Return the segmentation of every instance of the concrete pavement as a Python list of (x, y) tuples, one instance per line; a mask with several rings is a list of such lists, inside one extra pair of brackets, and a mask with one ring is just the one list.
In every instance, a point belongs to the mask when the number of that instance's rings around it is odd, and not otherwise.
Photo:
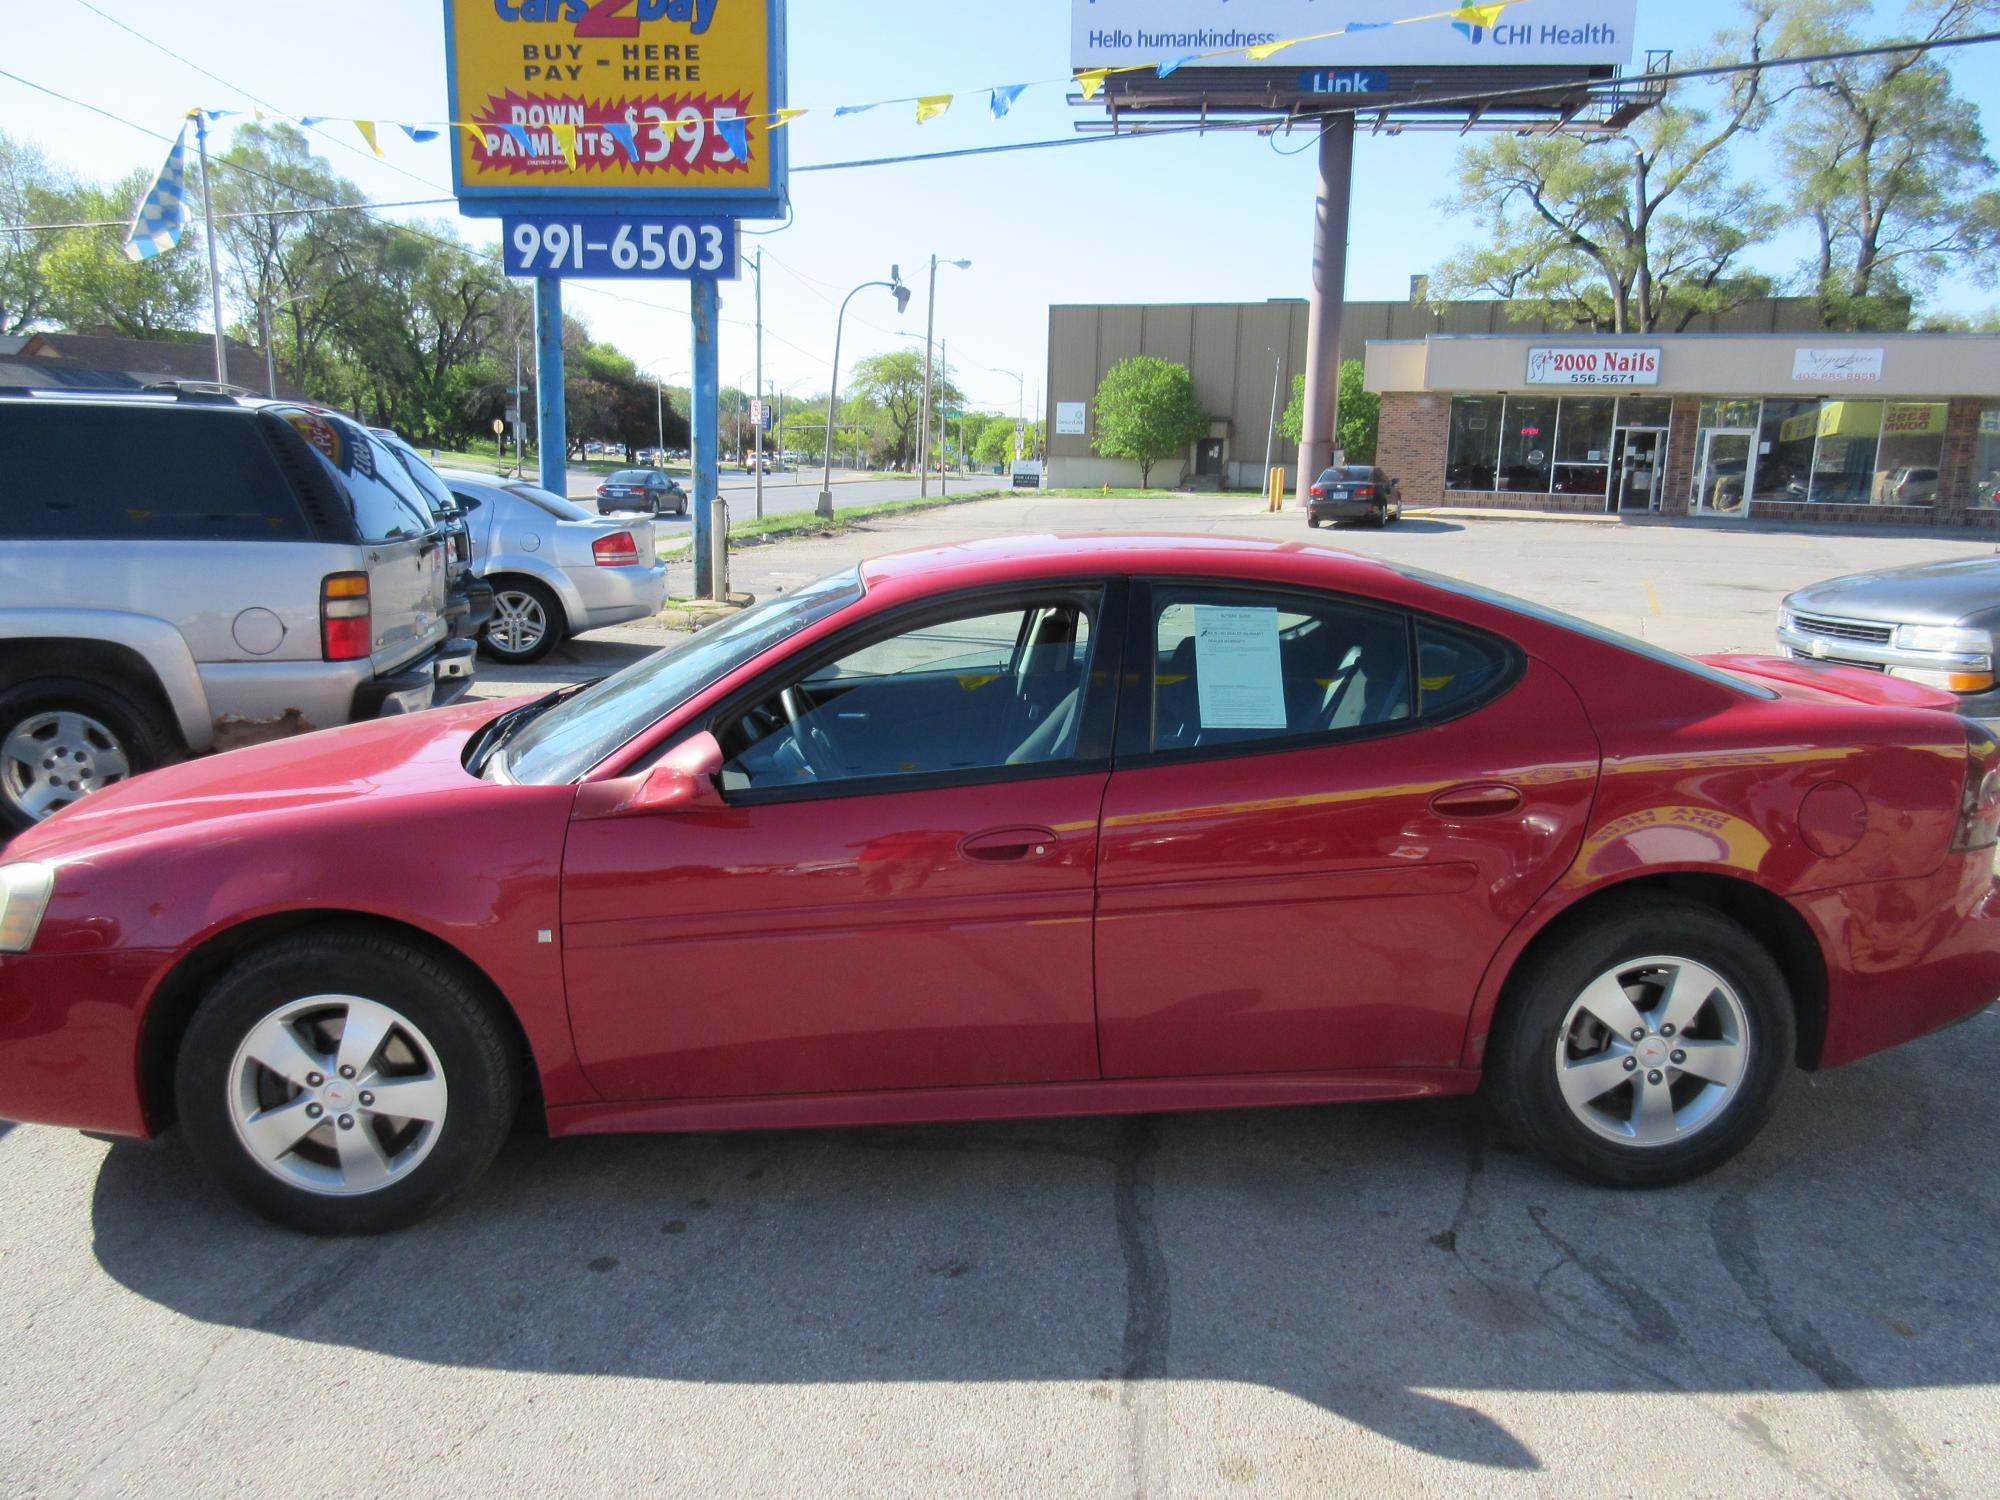
[[(407, 1233), (371, 1242), (305, 1241), (246, 1219), (201, 1179), (178, 1144), (107, 1146), (63, 1131), (0, 1127), (0, 1496), (344, 1493), (366, 1495), (1496, 1495), (1984, 1496), (2000, 1493), (2000, 1301), (1991, 1292), (2000, 1249), (1999, 1017), (1991, 1013), (1854, 1068), (1789, 1082), (1774, 1123), (1746, 1156), (1699, 1184), (1645, 1195), (1590, 1190), (1493, 1145), (1469, 1101), (1098, 1120), (513, 1144), (463, 1207)], [(1232, 501), (1051, 501), (1035, 495), (898, 517), (835, 538), (785, 541), (737, 553), (738, 586), (768, 594), (890, 549), (1029, 530), (1220, 530), (1348, 546), (1496, 585), (1687, 649), (1768, 648), (1776, 598), (1797, 584), (1869, 564), (1988, 552), (1988, 544), (1921, 538), (1441, 521), (1330, 535)], [(630, 627), (573, 642), (540, 667), (484, 676), (480, 691), (525, 691), (614, 668), (675, 637)]]

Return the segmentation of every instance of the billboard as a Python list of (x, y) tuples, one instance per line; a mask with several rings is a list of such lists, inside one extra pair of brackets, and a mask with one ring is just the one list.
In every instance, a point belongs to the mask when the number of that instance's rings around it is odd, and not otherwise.
[(786, 190), (786, 130), (771, 128), (774, 114), (785, 106), (784, 0), (444, 0), (451, 119), (471, 128), (454, 130), (453, 183), (462, 211), (473, 215), (706, 211), (749, 217), (782, 217)]
[[(1629, 63), (1632, 57), (1637, 0), (1540, 0), (1506, 7), (1491, 26), (1446, 18), (1408, 21), (1427, 8), (1410, 0), (1349, 0), (1335, 12), (1317, 0), (1072, 0), (1072, 60), (1075, 70), (1188, 61), (1199, 67), (1285, 68), (1418, 66), (1431, 67), (1585, 66)], [(1305, 36), (1316, 39), (1285, 48), (1264, 60), (1250, 58), (1242, 49)], [(1200, 54), (1225, 51), (1229, 56), (1209, 58)]]

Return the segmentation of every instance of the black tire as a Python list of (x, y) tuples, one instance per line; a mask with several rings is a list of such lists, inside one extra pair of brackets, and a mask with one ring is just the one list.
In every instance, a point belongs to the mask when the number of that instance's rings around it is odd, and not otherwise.
[(1314, 529), (1318, 529), (1322, 524), (1319, 518), (1309, 513), (1306, 518), (1308, 527)]
[[(62, 766), (0, 757), (0, 835), (19, 833), (60, 808), (53, 806), (38, 814), (28, 811), (36, 777), (51, 777), (64, 770), (85, 773), (72, 777), (79, 796), (98, 785), (109, 785), (167, 764), (178, 755), (178, 739), (157, 708), (141, 694), (87, 678), (45, 677), (26, 680), (0, 690), (0, 746), (4, 746), (21, 728), (46, 715), (64, 712), (85, 717), (109, 735), (103, 739), (93, 732), (82, 745), (67, 749)], [(88, 774), (96, 751), (114, 752), (122, 757), (127, 770), (107, 780)], [(49, 755), (66, 747), (51, 739)], [(87, 759), (73, 759), (79, 750)]]
[[(1769, 1119), (1796, 1052), (1796, 1017), (1788, 986), (1768, 951), (1739, 923), (1704, 906), (1665, 896), (1609, 909), (1532, 959), (1513, 979), (1488, 1048), (1485, 1089), (1502, 1131), (1583, 1180), (1610, 1187), (1649, 1188), (1680, 1183), (1719, 1167), (1750, 1143)], [(1742, 1008), (1750, 1054), (1731, 1095), (1686, 1138), (1645, 1146), (1608, 1140), (1584, 1123), (1565, 1100), (1558, 1079), (1558, 1049), (1565, 1020), (1587, 986), (1623, 963), (1658, 955), (1698, 962), (1728, 984)]]
[[(299, 1232), (322, 1235), (365, 1235), (401, 1229), (433, 1213), (475, 1181), (492, 1162), (512, 1129), (521, 1096), (522, 1060), (512, 1036), (477, 985), (456, 966), (420, 948), (368, 933), (324, 927), (277, 941), (246, 956), (224, 975), (198, 1007), (176, 1058), (176, 1101), (179, 1118), (194, 1157), (229, 1194), (258, 1215)], [(328, 1196), (282, 1179), (251, 1154), (231, 1115), (232, 1065), (238, 1049), (258, 1022), (289, 1002), (320, 995), (352, 995), (379, 1000), (410, 1020), (428, 1040), (450, 1097), (435, 1141), (405, 1176), (358, 1196)]]
[[(567, 620), (561, 601), (543, 584), (530, 578), (508, 577), (494, 582), (495, 611), (481, 635), (481, 647), (489, 657), (507, 664), (529, 664), (542, 660), (560, 644), (567, 635)], [(539, 606), (545, 626), (539, 638), (521, 649), (514, 649), (495, 640), (493, 634), (495, 627), (507, 628), (503, 619), (510, 595), (529, 598)]]

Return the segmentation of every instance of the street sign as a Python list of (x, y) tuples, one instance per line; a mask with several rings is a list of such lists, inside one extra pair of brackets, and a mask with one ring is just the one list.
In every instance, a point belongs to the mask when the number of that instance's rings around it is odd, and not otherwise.
[(760, 400), (753, 400), (750, 404), (750, 413), (753, 426), (761, 429), (768, 424), (768, 407), (766, 403)]
[(781, 218), (787, 210), (787, 129), (773, 128), (786, 101), (784, 0), (445, 0), (450, 119), (470, 127), (453, 131), (453, 186), (463, 212), (475, 216), (708, 209), (746, 217)]
[(504, 269), (509, 276), (605, 279), (735, 279), (741, 274), (736, 220), (719, 216), (597, 215), (569, 217), (537, 214), (506, 217), (502, 227)]

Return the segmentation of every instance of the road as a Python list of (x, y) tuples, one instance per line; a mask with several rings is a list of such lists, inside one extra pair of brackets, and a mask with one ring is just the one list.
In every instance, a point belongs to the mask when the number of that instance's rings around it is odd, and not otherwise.
[[(822, 484), (821, 470), (765, 475), (764, 509), (767, 516), (814, 510)], [(918, 478), (883, 480), (850, 477), (836, 470), (832, 490), (836, 508), (918, 497)], [(744, 473), (725, 473), (721, 478), (721, 493), (730, 508), (732, 522), (741, 523), (755, 516), (755, 477)], [(1004, 476), (955, 476), (948, 476), (948, 494), (1005, 488), (1008, 482)], [(598, 476), (572, 470), (570, 497), (594, 509)], [(663, 517), (663, 539), (671, 540), (676, 519)], [(929, 488), (934, 495), (938, 490), (938, 479), (934, 475)]]
[[(371, 1495), (1493, 1495), (1989, 1496), (2000, 1493), (2000, 1179), (2000, 1013), (1849, 1068), (1788, 1081), (1774, 1123), (1743, 1157), (1700, 1183), (1641, 1195), (1591, 1190), (1498, 1146), (1470, 1101), (1111, 1119), (551, 1142), (523, 1134), (461, 1207), (410, 1232), (367, 1242), (312, 1242), (248, 1221), (200, 1177), (179, 1145), (108, 1145), (59, 1130), (0, 1125), (0, 1496), (244, 1493)], [(1014, 497), (741, 552), (737, 573), (763, 594), (895, 548), (1038, 530), (1175, 528), (1327, 541), (1476, 578), (1687, 649), (1764, 648), (1782, 590), (1865, 564), (1991, 554), (1990, 543), (1893, 535), (1428, 519), (1380, 532), (1307, 533), (1299, 519), (1216, 498), (1100, 503)], [(607, 670), (675, 638), (654, 627), (601, 632), (479, 689), (520, 692)]]

